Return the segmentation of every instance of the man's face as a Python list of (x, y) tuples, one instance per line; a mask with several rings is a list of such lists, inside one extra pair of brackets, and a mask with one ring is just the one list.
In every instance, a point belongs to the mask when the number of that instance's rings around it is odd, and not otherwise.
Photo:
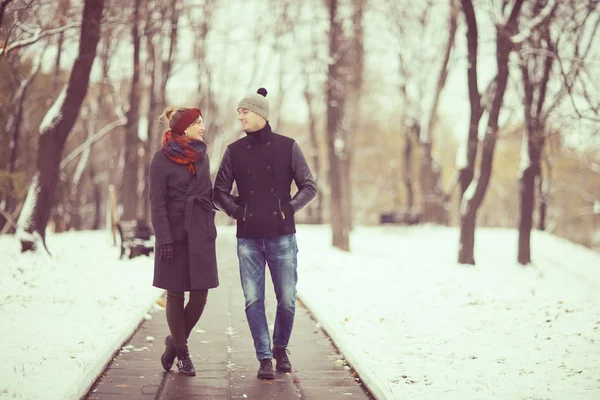
[(257, 131), (263, 128), (266, 122), (264, 118), (253, 112), (245, 108), (241, 108), (237, 110), (238, 112), (238, 120), (241, 122), (242, 128), (245, 132), (252, 132)]

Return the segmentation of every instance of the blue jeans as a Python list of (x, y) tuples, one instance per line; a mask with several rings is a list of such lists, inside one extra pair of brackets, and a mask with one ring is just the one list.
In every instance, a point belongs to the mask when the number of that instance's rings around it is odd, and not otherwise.
[(245, 310), (249, 326), (253, 339), (258, 360), (272, 357), (271, 341), (265, 311), (265, 265), (268, 264), (274, 286), (277, 302), (277, 307), (273, 339), (274, 347), (281, 348), (287, 347), (293, 326), (295, 311), (297, 274), (297, 255), (298, 251), (295, 234), (261, 239), (253, 239), (237, 238), (237, 245), (241, 282), (245, 298)]

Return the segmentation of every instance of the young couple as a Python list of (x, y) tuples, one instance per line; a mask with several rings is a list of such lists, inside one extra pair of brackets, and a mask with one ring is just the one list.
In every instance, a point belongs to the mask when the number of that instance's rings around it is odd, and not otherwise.
[[(166, 314), (170, 333), (165, 339), (165, 350), (160, 359), (166, 372), (170, 370), (176, 358), (179, 373), (194, 376), (195, 372), (187, 346), (187, 339), (201, 316), (207, 301), (208, 290), (219, 286), (215, 245), (216, 235), (214, 204), (237, 222), (237, 251), (247, 319), (260, 365), (257, 378), (274, 379), (272, 357), (276, 360), (276, 370), (287, 372), (291, 370), (287, 347), (291, 335), (295, 312), (297, 273), (297, 248), (295, 234), (294, 214), (310, 203), (316, 194), (316, 185), (301, 150), (294, 140), (273, 132), (269, 124), (269, 107), (265, 88), (245, 96), (237, 106), (238, 117), (246, 136), (227, 146), (212, 190), (210, 166), (203, 137), (206, 126), (199, 108), (177, 109), (167, 108), (163, 114), (169, 122), (170, 129), (163, 136), (161, 149), (154, 155), (149, 171), (151, 215), (156, 239), (154, 286), (167, 290)], [(272, 347), (265, 311), (265, 265), (269, 266), (277, 300), (277, 308)], [(293, 180), (299, 190), (292, 199), (290, 192)], [(230, 194), (235, 181), (239, 197)], [(184, 294), (188, 290), (189, 302), (184, 307)]]

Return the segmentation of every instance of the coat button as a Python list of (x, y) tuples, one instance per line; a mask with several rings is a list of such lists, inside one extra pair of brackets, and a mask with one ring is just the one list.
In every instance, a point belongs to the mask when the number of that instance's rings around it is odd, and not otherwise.
[(254, 195), (255, 193), (254, 189), (253, 191), (252, 189), (250, 192), (251, 195)]
[(265, 168), (269, 171), (271, 170), (271, 166), (269, 165)]
[(250, 173), (250, 169), (247, 169), (246, 172), (247, 173), (249, 174)]
[(251, 145), (247, 145), (247, 147), (246, 145), (247, 149), (251, 149)]
[(253, 214), (251, 213), (249, 213), (248, 217), (251, 218), (253, 217)]
[(274, 188), (271, 188), (270, 191), (270, 193), (275, 193), (275, 192)]
[(277, 216), (278, 212), (277, 211), (273, 211), (273, 215), (276, 216)]
[(272, 145), (271, 144), (271, 142), (269, 141), (265, 144), (268, 146)]

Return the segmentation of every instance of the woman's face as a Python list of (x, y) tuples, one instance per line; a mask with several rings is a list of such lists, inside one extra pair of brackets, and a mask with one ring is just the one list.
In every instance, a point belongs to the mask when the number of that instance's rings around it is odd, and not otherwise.
[(205, 127), (204, 122), (202, 116), (200, 116), (198, 120), (193, 124), (186, 129), (185, 132), (187, 134), (187, 138), (190, 140), (203, 140), (203, 138), (205, 131)]

